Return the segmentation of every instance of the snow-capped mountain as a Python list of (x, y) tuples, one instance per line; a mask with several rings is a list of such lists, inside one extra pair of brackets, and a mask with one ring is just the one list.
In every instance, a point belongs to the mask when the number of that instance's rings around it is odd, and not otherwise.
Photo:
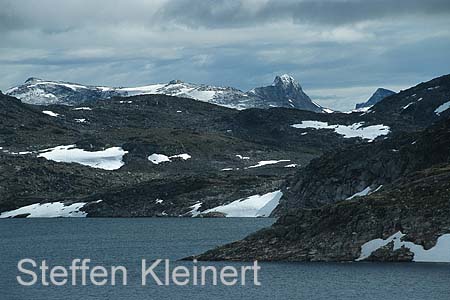
[(394, 91), (382, 88), (378, 88), (366, 102), (356, 104), (355, 109), (359, 109), (368, 108), (374, 105), (379, 102), (385, 98), (394, 94), (396, 93)]
[(13, 96), (25, 103), (42, 105), (55, 104), (75, 105), (79, 103), (97, 99), (107, 99), (116, 96), (132, 96), (146, 94), (161, 94), (194, 99), (236, 109), (282, 107), (294, 108), (319, 112), (326, 112), (324, 108), (316, 104), (305, 94), (300, 85), (293, 77), (286, 74), (275, 78), (273, 84), (269, 86), (255, 88), (247, 92), (231, 87), (221, 87), (199, 84), (187, 83), (176, 79), (165, 84), (154, 84), (137, 87), (112, 87), (84, 85), (60, 81), (51, 81), (34, 78), (30, 78), (22, 85), (14, 87), (6, 91), (7, 95)]
[(273, 84), (270, 86), (256, 88), (251, 90), (247, 93), (250, 97), (254, 97), (261, 100), (261, 102), (269, 104), (269, 106), (284, 107), (290, 107), (317, 112), (324, 112), (324, 109), (319, 105), (313, 102), (305, 92), (302, 89), (299, 83), (292, 77), (286, 74), (275, 77)]
[(18, 98), (24, 103), (41, 105), (58, 104), (74, 105), (83, 102), (96, 99), (105, 99), (121, 95), (121, 93), (112, 88), (89, 86), (79, 84), (60, 81), (49, 81), (32, 77), (27, 79), (24, 84), (10, 89), (5, 92), (5, 94)]

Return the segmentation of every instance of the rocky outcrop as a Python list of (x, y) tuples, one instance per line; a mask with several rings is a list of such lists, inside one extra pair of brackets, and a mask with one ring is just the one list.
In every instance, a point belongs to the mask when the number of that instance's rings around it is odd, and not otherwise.
[[(404, 233), (403, 241), (409, 241), (422, 246), (426, 250), (434, 247), (439, 236), (450, 233), (450, 202), (448, 196), (450, 189), (450, 165), (433, 168), (414, 173), (377, 193), (364, 197), (318, 208), (293, 210), (284, 215), (271, 227), (260, 231), (242, 240), (209, 251), (194, 257), (200, 260), (240, 260), (285, 261), (353, 261), (361, 257), (361, 246), (368, 241), (380, 238), (385, 239), (399, 231)], [(411, 251), (404, 247), (394, 250), (391, 242), (371, 254), (367, 259), (373, 261), (411, 261), (414, 257)]]

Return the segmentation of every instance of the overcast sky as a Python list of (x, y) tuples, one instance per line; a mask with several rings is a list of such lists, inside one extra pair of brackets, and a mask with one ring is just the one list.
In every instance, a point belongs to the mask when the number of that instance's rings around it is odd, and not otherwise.
[(343, 0), (289, 1), (254, 0), (242, 1), (173, 1), (163, 0), (153, 1), (89, 0), (41, 1), (0, 0), (0, 89), (4, 90), (20, 83), (32, 76), (48, 79), (70, 81), (86, 84), (122, 86), (133, 86), (179, 79), (190, 82), (230, 86), (246, 90), (259, 86), (271, 84), (275, 75), (287, 73), (296, 78), (311, 97), (322, 105), (337, 109), (350, 109), (357, 102), (364, 101), (378, 87), (386, 87), (397, 91), (438, 76), (450, 73), (450, 0), (387, 0), (347, 1)]

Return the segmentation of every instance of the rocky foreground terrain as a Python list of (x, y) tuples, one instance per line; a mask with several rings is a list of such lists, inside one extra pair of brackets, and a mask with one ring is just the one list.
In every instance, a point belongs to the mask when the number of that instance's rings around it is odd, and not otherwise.
[[(67, 204), (76, 203), (89, 203), (83, 209), (90, 216), (113, 216), (118, 217), (141, 216), (191, 216), (194, 204), (199, 206), (196, 213), (254, 195), (263, 195), (280, 189), (286, 177), (295, 173), (297, 169), (327, 151), (348, 145), (368, 142), (360, 138), (348, 138), (331, 130), (312, 130), (304, 135), (290, 125), (303, 121), (314, 119), (349, 125), (363, 120), (363, 116), (340, 114), (325, 114), (285, 108), (235, 110), (195, 100), (161, 95), (145, 95), (93, 101), (76, 106), (60, 105), (29, 105), (9, 96), (1, 95), (0, 106), (0, 171), (0, 212), (9, 211), (28, 205), (61, 201)], [(72, 156), (106, 154), (112, 149), (118, 153), (106, 168), (93, 166), (92, 162), (70, 163)], [(156, 162), (151, 160), (151, 155), (156, 155)], [(372, 121), (366, 120), (368, 127)], [(164, 157), (168, 160), (157, 161)]]

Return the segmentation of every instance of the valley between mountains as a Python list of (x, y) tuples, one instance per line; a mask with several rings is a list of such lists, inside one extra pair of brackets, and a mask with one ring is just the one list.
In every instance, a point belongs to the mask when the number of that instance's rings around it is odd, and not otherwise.
[(379, 89), (373, 97), (350, 112), (336, 112), (314, 103), (291, 76), (283, 75), (275, 78), (273, 85), (243, 92), (236, 89), (189, 84), (178, 81), (137, 88), (96, 87), (34, 78), (0, 95), (0, 218), (31, 217), (279, 217), (275, 224), (240, 241), (214, 249), (196, 257), (202, 260), (243, 260), (336, 261), (370, 260), (379, 261), (450, 261), (450, 75), (439, 77), (397, 93)]

